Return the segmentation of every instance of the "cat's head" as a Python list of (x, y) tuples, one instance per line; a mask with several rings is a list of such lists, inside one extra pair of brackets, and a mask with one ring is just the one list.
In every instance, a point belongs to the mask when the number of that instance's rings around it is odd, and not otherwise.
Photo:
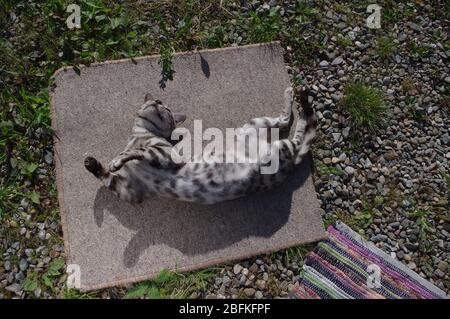
[(144, 100), (144, 104), (142, 105), (137, 113), (137, 117), (133, 129), (135, 133), (147, 131), (164, 138), (169, 138), (177, 125), (185, 121), (186, 117), (184, 114), (172, 112), (170, 109), (159, 100), (152, 100), (149, 94), (147, 94)]

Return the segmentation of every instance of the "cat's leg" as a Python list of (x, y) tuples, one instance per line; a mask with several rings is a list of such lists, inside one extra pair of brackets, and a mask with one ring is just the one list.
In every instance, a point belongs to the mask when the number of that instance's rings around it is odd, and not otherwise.
[(293, 87), (288, 87), (284, 93), (284, 104), (282, 112), (280, 116), (276, 117), (262, 117), (253, 119), (248, 123), (243, 126), (244, 130), (248, 128), (253, 128), (257, 129), (262, 128), (278, 128), (284, 131), (289, 130), (292, 123), (293, 116), (292, 112), (293, 108), (294, 96)]
[[(287, 172), (286, 168), (290, 167), (290, 165), (295, 165), (300, 163), (309, 151), (311, 142), (315, 136), (315, 128), (316, 124), (314, 112), (308, 100), (308, 92), (304, 89), (300, 94), (300, 105), (302, 109), (298, 108), (299, 115), (297, 121), (293, 139), (283, 139), (273, 142), (271, 152), (275, 151), (278, 152), (279, 166), (283, 174)], [(283, 175), (282, 173), (280, 176), (277, 175), (273, 177), (275, 179)]]
[(121, 153), (112, 160), (111, 161), (109, 165), (109, 170), (112, 172), (119, 170), (125, 163), (131, 160), (143, 160), (144, 158), (144, 152), (134, 149), (136, 150), (128, 150)]
[(172, 160), (170, 151), (165, 149), (152, 147), (146, 148), (141, 148), (130, 150), (123, 152), (118, 156), (111, 161), (109, 165), (109, 170), (112, 172), (117, 171), (127, 162), (133, 160), (142, 160), (148, 162), (148, 164), (158, 167), (177, 167), (181, 165), (174, 162)]
[(310, 145), (316, 134), (316, 120), (314, 111), (308, 99), (308, 90), (304, 89), (300, 92), (300, 104), (297, 109), (299, 114), (293, 138), (290, 140), (286, 140), (283, 142), (289, 149), (292, 153), (294, 157), (294, 163), (298, 164), (302, 161), (304, 156), (309, 152)]
[(92, 157), (87, 157), (84, 162), (86, 169), (103, 182), (103, 184), (116, 194), (121, 199), (133, 204), (137, 204), (143, 201), (144, 196), (145, 188), (139, 180), (135, 178), (129, 178), (129, 171), (122, 171), (119, 173), (113, 173), (107, 170), (103, 167), (99, 161)]

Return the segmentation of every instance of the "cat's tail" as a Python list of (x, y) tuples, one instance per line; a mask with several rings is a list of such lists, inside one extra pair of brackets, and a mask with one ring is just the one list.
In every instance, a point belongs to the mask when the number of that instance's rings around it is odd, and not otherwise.
[(308, 95), (309, 91), (305, 88), (299, 92), (300, 105), (303, 111), (302, 113), (298, 107), (299, 114), (293, 139), (292, 141), (296, 146), (295, 164), (299, 164), (303, 159), (305, 155), (309, 152), (310, 146), (316, 134), (316, 120), (315, 113), (308, 99)]
[(96, 159), (92, 157), (86, 157), (84, 161), (85, 168), (104, 183), (106, 187), (112, 188), (110, 187), (113, 183), (114, 179), (118, 176), (114, 174), (105, 169), (100, 162)]

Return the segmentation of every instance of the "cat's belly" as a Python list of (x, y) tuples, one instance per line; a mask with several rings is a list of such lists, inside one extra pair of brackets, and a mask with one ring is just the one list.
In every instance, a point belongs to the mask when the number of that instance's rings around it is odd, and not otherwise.
[(191, 170), (190, 169), (198, 168), (197, 166), (185, 167), (190, 170), (181, 171), (176, 183), (176, 189), (178, 190), (181, 200), (199, 202), (209, 204), (236, 199), (247, 195), (254, 192), (269, 190), (283, 181), (287, 175), (288, 170), (281, 170), (273, 174), (261, 174), (259, 164), (227, 164), (223, 163), (221, 164), (216, 164), (201, 171)]
[(163, 197), (192, 202), (197, 202), (205, 204), (211, 204), (236, 199), (247, 195), (254, 192), (264, 191), (269, 189), (283, 181), (287, 175), (287, 171), (282, 169), (273, 174), (261, 174), (261, 166), (257, 163), (189, 163), (185, 165), (180, 169), (176, 171), (168, 169), (167, 170), (154, 168), (135, 161), (136, 166), (132, 171), (137, 175), (128, 178), (137, 178), (145, 185), (147, 198), (154, 194)]

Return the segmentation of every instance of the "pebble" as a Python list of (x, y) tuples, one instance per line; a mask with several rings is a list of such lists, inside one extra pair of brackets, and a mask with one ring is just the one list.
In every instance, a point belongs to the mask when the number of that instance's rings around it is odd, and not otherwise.
[(10, 285), (4, 288), (6, 289), (6, 290), (14, 293), (18, 295), (21, 293), (22, 289), (21, 285), (17, 284), (19, 283), (15, 283)]
[(353, 167), (349, 166), (348, 165), (345, 169), (345, 172), (350, 175), (354, 175), (355, 171), (355, 169)]
[(248, 298), (249, 296), (249, 298), (254, 296), (256, 291), (254, 288), (246, 288), (244, 289), (244, 293)]
[(21, 271), (25, 271), (28, 267), (28, 263), (26, 259), (21, 259), (19, 262), (19, 268)]
[(7, 272), (11, 270), (11, 262), (8, 260), (4, 262), (4, 268), (6, 272), (7, 270)]
[(256, 299), (262, 299), (264, 297), (261, 291), (256, 291), (255, 296)]
[(337, 57), (333, 60), (331, 64), (334, 66), (340, 65), (344, 60), (343, 59), (340, 55), (339, 57)]
[(233, 271), (235, 275), (239, 274), (242, 270), (243, 268), (240, 264), (236, 264), (235, 266), (234, 264)]

